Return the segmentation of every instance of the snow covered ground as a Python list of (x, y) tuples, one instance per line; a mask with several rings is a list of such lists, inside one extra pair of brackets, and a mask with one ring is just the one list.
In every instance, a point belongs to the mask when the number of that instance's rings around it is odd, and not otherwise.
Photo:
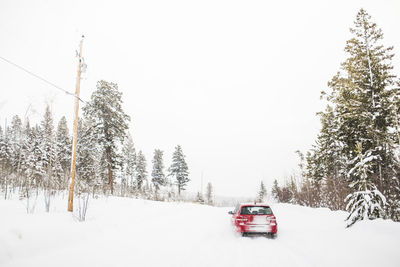
[(270, 239), (262, 237), (252, 238), (244, 238), (234, 234), (230, 224), (229, 208), (219, 208), (183, 203), (167, 203), (111, 197), (96, 200), (90, 199), (87, 222), (79, 222), (66, 212), (66, 200), (60, 198), (53, 201), (50, 213), (46, 213), (41, 209), (43, 202), (38, 201), (35, 214), (26, 214), (24, 202), (17, 200), (0, 200), (0, 267), (23, 266), (177, 266), (314, 266), (400, 266), (399, 248), (400, 244), (400, 224), (382, 220), (361, 222), (346, 230), (344, 220), (347, 215), (343, 212), (335, 212), (325, 209), (315, 209), (283, 204), (274, 204), (273, 209), (278, 220), (279, 234), (278, 239)]

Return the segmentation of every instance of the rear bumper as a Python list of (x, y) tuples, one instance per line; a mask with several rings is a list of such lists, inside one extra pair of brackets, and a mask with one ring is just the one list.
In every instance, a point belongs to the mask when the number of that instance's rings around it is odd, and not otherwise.
[(252, 234), (250, 233), (261, 234), (268, 234), (266, 233), (276, 234), (277, 232), (277, 225), (237, 225), (236, 228), (237, 232), (242, 233), (247, 233)]

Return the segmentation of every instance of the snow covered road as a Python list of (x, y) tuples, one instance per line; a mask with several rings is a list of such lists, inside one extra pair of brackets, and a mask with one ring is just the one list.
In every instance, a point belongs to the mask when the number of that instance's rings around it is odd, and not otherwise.
[(262, 237), (250, 238), (243, 238), (233, 233), (230, 223), (229, 209), (182, 203), (168, 203), (118, 198), (91, 200), (87, 220), (83, 223), (76, 222), (65, 210), (66, 201), (59, 199), (53, 205), (53, 211), (48, 214), (38, 210), (33, 214), (27, 216), (22, 201), (0, 201), (0, 211), (3, 216), (0, 220), (0, 267), (21, 266), (167, 266), (339, 266), (400, 266), (400, 258), (397, 253), (400, 246), (400, 224), (381, 220), (362, 222), (349, 229), (345, 229), (344, 221), (346, 214), (325, 209), (315, 209), (283, 204), (277, 204), (272, 206), (278, 221), (278, 239), (270, 239)]

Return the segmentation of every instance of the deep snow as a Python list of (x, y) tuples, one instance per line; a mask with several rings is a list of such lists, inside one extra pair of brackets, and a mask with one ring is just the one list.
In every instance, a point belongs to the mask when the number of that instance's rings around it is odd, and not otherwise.
[(346, 266), (400, 266), (398, 251), (400, 244), (400, 224), (389, 221), (380, 220), (360, 222), (349, 229), (345, 228), (345, 212), (333, 212), (327, 209), (315, 209), (285, 204), (276, 204), (272, 206), (278, 221), (278, 239), (269, 239), (264, 237), (246, 238), (235, 235), (230, 224), (229, 208), (217, 208), (195, 204), (156, 202), (123, 198), (90, 199), (87, 222), (79, 222), (66, 211), (66, 199), (59, 198), (53, 201), (51, 213), (46, 213), (39, 208), (44, 204), (38, 200), (35, 213), (26, 215), (25, 202), (17, 200), (0, 200), (0, 267), (21, 266), (173, 266)]

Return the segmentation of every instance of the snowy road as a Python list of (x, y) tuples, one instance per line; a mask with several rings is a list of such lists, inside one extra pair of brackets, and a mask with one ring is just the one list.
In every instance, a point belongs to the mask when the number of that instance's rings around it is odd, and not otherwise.
[(166, 203), (117, 198), (91, 200), (87, 223), (75, 222), (68, 213), (64, 212), (65, 201), (56, 202), (53, 207), (54, 211), (49, 214), (37, 210), (34, 215), (26, 215), (22, 202), (0, 200), (0, 209), (3, 215), (0, 221), (0, 267), (21, 266), (189, 266), (357, 266), (400, 266), (398, 251), (400, 244), (400, 224), (382, 220), (360, 223), (349, 229), (344, 228), (345, 213), (280, 204), (274, 205), (273, 209), (278, 219), (279, 235), (277, 239), (258, 238), (243, 238), (234, 234), (230, 225), (230, 217), (226, 212), (230, 209), (180, 203)]

